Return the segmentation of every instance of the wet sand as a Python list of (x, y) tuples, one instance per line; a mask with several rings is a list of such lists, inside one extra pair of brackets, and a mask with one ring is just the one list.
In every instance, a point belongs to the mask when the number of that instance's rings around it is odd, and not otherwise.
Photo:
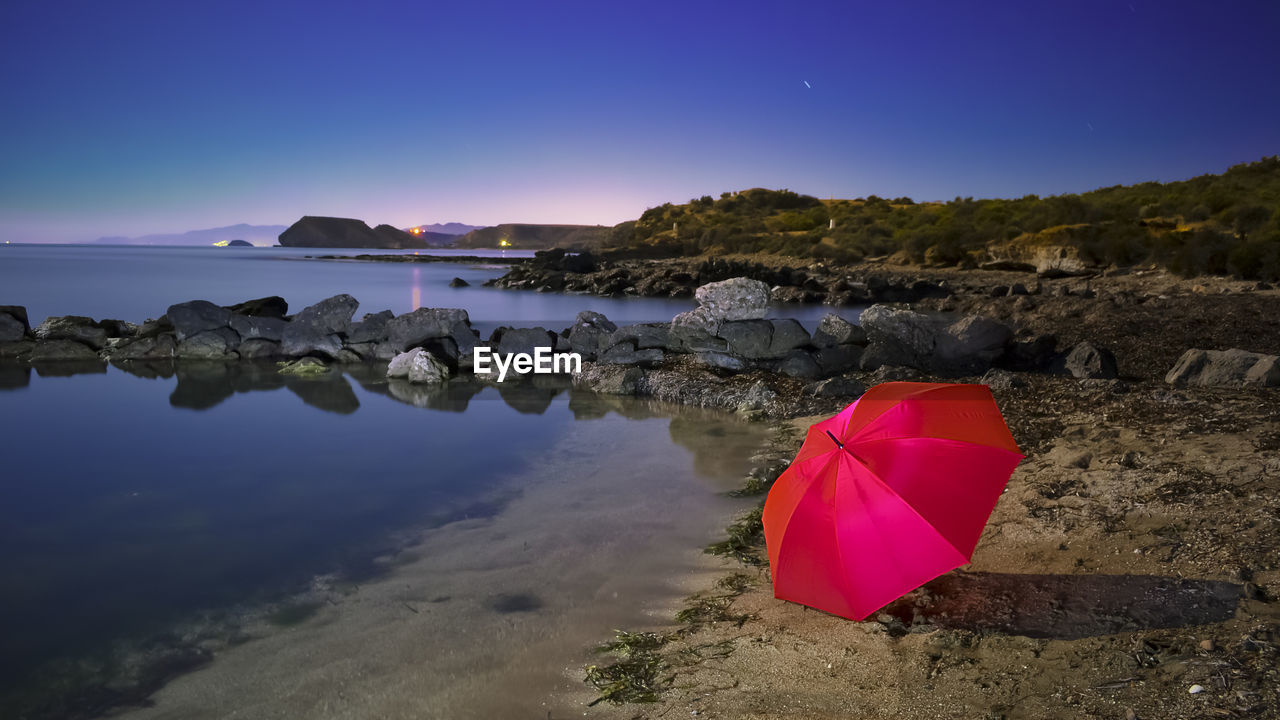
[(577, 425), (530, 474), (503, 484), (516, 494), (501, 514), (489, 519), (464, 520), (424, 533), (419, 542), (395, 556), (379, 559), (392, 567), (383, 578), (353, 586), (333, 586), (318, 578), (314, 596), (323, 600), (316, 613), (293, 627), (279, 628), (262, 621), (242, 629), (250, 641), (219, 649), (210, 665), (174, 680), (152, 697), (153, 706), (125, 711), (116, 716), (133, 720), (168, 718), (447, 718), (579, 716), (594, 694), (582, 682), (582, 666), (592, 660), (589, 649), (613, 628), (660, 624), (672, 616), (684, 596), (723, 571), (724, 563), (699, 551), (743, 504), (722, 495), (740, 482), (751, 449), (759, 445), (762, 429), (721, 417), (706, 424), (685, 415), (670, 426), (664, 418), (637, 421), (614, 417)]

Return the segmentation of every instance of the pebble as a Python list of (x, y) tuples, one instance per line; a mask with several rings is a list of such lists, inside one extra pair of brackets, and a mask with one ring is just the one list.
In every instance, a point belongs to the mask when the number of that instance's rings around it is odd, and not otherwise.
[(1205, 639), (1199, 643), (1199, 647), (1203, 650), (1211, 652), (1216, 649), (1216, 642), (1212, 639)]
[(1205, 689), (1202, 685), (1198, 684), (1193, 684), (1188, 690), (1188, 694), (1199, 694), (1205, 691)]

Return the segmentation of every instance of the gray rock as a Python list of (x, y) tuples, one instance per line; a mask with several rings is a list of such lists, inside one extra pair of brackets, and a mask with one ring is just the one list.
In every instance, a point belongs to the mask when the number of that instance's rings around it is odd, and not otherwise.
[(747, 364), (742, 358), (722, 352), (712, 351), (703, 351), (695, 354), (695, 359), (699, 362), (706, 365), (732, 371), (741, 371), (747, 368)]
[(777, 364), (777, 371), (792, 377), (807, 379), (814, 379), (819, 377), (823, 374), (821, 368), (812, 354), (802, 350), (794, 350)]
[(310, 325), (293, 322), (287, 325), (282, 335), (282, 351), (284, 355), (291, 357), (299, 357), (317, 355), (333, 359), (342, 348), (342, 341), (338, 334), (326, 333)]
[(1185, 352), (1165, 377), (1166, 382), (1177, 386), (1230, 387), (1280, 387), (1280, 357), (1234, 349), (1222, 351), (1192, 349)]
[(569, 331), (568, 342), (571, 351), (579, 353), (585, 361), (593, 361), (603, 352), (614, 343), (611, 340), (611, 333), (599, 328), (575, 324)]
[(54, 361), (69, 361), (100, 360), (98, 353), (87, 345), (70, 339), (51, 339), (36, 342), (29, 357), (30, 362), (35, 363)]
[(494, 336), (491, 340), (497, 353), (523, 353), (532, 355), (537, 347), (555, 348), (555, 340), (552, 333), (541, 327), (531, 328), (500, 328), (494, 332)]
[(771, 321), (772, 329), (769, 351), (770, 357), (781, 357), (793, 350), (809, 344), (811, 339), (809, 334), (798, 321), (791, 319), (776, 319)]
[(669, 327), (669, 348), (673, 350), (696, 353), (705, 351), (720, 352), (728, 352), (728, 341), (716, 336), (720, 329), (720, 322), (713, 319), (707, 314), (697, 310), (680, 313), (672, 321)]
[(343, 352), (353, 354), (363, 361), (369, 361), (375, 359), (378, 345), (372, 342), (356, 343), (352, 343), (348, 342), (344, 347)]
[(812, 355), (823, 376), (840, 374), (859, 367), (863, 352), (861, 347), (854, 345), (842, 345), (833, 347), (820, 348), (813, 351)]
[(387, 378), (407, 378), (410, 367), (414, 358), (418, 355), (425, 351), (420, 348), (415, 348), (408, 351), (398, 354), (390, 360), (386, 374)]
[(27, 336), (28, 329), (24, 323), (6, 313), (0, 313), (0, 342), (15, 342), (23, 340)]
[(654, 366), (660, 364), (664, 358), (663, 350), (657, 348), (643, 349), (637, 349), (630, 342), (616, 344), (600, 355), (597, 362), (603, 364)]
[(1111, 379), (1117, 377), (1117, 366), (1115, 358), (1109, 350), (1085, 341), (1076, 345), (1066, 357), (1064, 361), (1063, 370), (1078, 379)]
[(887, 382), (910, 381), (918, 381), (923, 379), (923, 375), (916, 369), (902, 366), (884, 365), (875, 369), (868, 378), (868, 382), (873, 386), (879, 384)]
[(467, 281), (459, 277), (454, 277), (449, 283), (449, 287), (459, 288), (464, 287), (468, 287), (471, 285)]
[(229, 327), (237, 333), (242, 340), (261, 339), (273, 341), (279, 343), (282, 339), (287, 322), (279, 318), (264, 316), (251, 316), (232, 314), (228, 322)]
[(366, 343), (375, 343), (387, 340), (390, 332), (389, 325), (390, 321), (394, 319), (394, 314), (387, 309), (378, 313), (364, 315), (361, 321), (352, 325), (347, 334), (347, 344)]
[(165, 316), (174, 328), (177, 340), (181, 341), (196, 334), (228, 326), (232, 313), (231, 311), (204, 300), (196, 300), (168, 306)]
[(765, 317), (770, 297), (770, 290), (767, 283), (740, 277), (703, 285), (695, 291), (695, 298), (710, 317), (720, 321), (727, 321), (761, 319)]
[(596, 328), (606, 332), (611, 333), (618, 329), (615, 323), (609, 320), (604, 314), (592, 311), (580, 311), (576, 317), (575, 325), (579, 325)]
[(460, 353), (469, 353), (475, 344), (475, 336), (471, 333), (469, 318), (465, 310), (452, 308), (420, 308), (414, 311), (396, 317), (387, 323), (387, 337), (386, 342), (402, 351), (418, 345), (430, 339), (451, 338), (457, 343)]
[(406, 378), (409, 382), (415, 384), (438, 384), (448, 380), (450, 373), (449, 366), (428, 351), (420, 351), (410, 360)]
[(229, 306), (226, 309), (236, 314), (254, 317), (284, 319), (288, 313), (288, 303), (280, 296), (269, 296), (262, 298), (255, 299)]
[(980, 380), (981, 384), (987, 385), (994, 390), (1009, 390), (1028, 386), (1027, 381), (1014, 373), (1006, 370), (993, 368), (985, 373)]
[(173, 358), (176, 354), (176, 341), (174, 335), (167, 333), (155, 335), (145, 335), (124, 341), (110, 350), (110, 356), (114, 359), (131, 360), (166, 358)]
[(180, 341), (177, 346), (176, 353), (177, 357), (212, 359), (225, 359), (239, 347), (240, 337), (228, 327), (221, 327), (194, 334)]
[(729, 353), (748, 359), (762, 359), (775, 356), (770, 351), (773, 326), (769, 320), (739, 320), (723, 322), (720, 326), (717, 335), (726, 341)]
[(862, 314), (861, 320), (868, 339), (868, 348), (861, 361), (862, 369), (869, 370), (882, 365), (905, 366), (945, 375), (968, 374), (985, 370), (1006, 351), (1013, 335), (1008, 326), (980, 316), (967, 316), (958, 319), (953, 315), (941, 313), (925, 313), (882, 305), (873, 305)]
[(777, 397), (777, 393), (762, 381), (756, 381), (749, 389), (737, 407), (738, 412), (744, 412), (764, 409), (767, 403), (771, 401)]
[(0, 305), (0, 315), (6, 315), (11, 319), (16, 321), (21, 325), (24, 335), (29, 334), (31, 330), (27, 311), (24, 306), (10, 305)]
[(81, 343), (95, 350), (100, 350), (106, 346), (107, 332), (96, 324), (91, 318), (80, 316), (54, 316), (48, 318), (34, 329), (34, 335), (39, 340), (69, 340)]
[(639, 391), (641, 385), (645, 378), (645, 373), (642, 369), (633, 366), (629, 367), (610, 366), (597, 368), (591, 375), (590, 382), (586, 385), (592, 390), (599, 393), (619, 395), (636, 395)]
[(622, 342), (632, 342), (637, 349), (667, 349), (671, 343), (670, 325), (666, 323), (646, 323), (630, 325), (618, 328), (613, 332), (609, 339), (610, 345)]
[(237, 350), (241, 358), (250, 359), (276, 358), (283, 356), (281, 343), (272, 340), (261, 338), (251, 338), (242, 341)]
[(866, 344), (866, 335), (863, 329), (840, 316), (833, 313), (828, 313), (822, 318), (812, 338), (813, 345), (820, 348), (847, 344), (862, 345)]
[(325, 299), (304, 309), (291, 319), (290, 327), (304, 328), (317, 334), (332, 334), (347, 333), (353, 316), (359, 304), (357, 300), (348, 294), (340, 294)]
[(866, 390), (865, 385), (856, 378), (845, 376), (839, 376), (820, 381), (808, 386), (805, 391), (816, 397), (854, 397), (861, 396)]

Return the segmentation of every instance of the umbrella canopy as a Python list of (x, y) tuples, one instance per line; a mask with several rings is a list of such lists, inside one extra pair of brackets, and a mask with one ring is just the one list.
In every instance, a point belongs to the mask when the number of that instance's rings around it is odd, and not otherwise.
[(763, 521), (775, 596), (859, 621), (899, 596), (969, 561), (986, 522), (1021, 455), (986, 385), (895, 382), (876, 386), (835, 416), (811, 426), (796, 459), (773, 484), (765, 503)]

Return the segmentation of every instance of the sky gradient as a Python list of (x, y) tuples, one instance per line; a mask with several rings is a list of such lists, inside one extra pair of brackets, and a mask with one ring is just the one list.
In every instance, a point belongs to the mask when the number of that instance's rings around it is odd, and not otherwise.
[(1183, 179), (1280, 151), (1280, 2), (880, 3), (483, 3), (238, 3), (56, 3), (9, 0), (0, 7), (0, 159), (0, 241), (88, 241), (100, 236), (174, 232), (233, 224), (288, 224), (305, 214), (359, 217), (373, 224), (544, 222), (615, 224), (664, 202), (763, 185), (825, 197), (910, 196), (918, 200), (1055, 194), (1142, 181)]

